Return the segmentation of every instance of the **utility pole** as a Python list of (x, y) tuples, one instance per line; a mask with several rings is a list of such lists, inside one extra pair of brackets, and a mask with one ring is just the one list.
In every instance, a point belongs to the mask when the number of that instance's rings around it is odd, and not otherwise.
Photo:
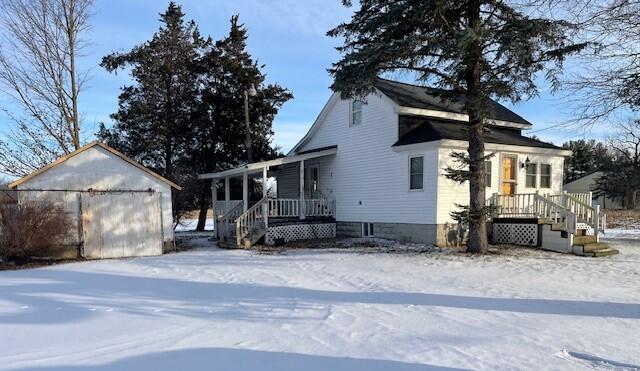
[(245, 142), (247, 154), (247, 163), (253, 162), (252, 145), (250, 128), (249, 105), (249, 96), (253, 97), (257, 95), (257, 92), (253, 84), (252, 84), (250, 88), (244, 91), (244, 99), (245, 121)]

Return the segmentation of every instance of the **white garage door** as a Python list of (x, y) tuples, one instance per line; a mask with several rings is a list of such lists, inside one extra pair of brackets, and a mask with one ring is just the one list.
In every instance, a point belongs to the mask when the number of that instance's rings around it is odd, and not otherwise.
[(83, 235), (84, 240), (83, 249), (83, 257), (94, 259), (157, 255), (162, 254), (163, 239), (160, 200), (160, 194), (143, 192), (113, 193), (103, 193), (83, 194), (81, 198)]

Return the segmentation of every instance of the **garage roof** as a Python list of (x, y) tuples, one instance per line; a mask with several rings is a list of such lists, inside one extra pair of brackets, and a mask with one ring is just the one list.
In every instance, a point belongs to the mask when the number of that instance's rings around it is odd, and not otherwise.
[(120, 158), (128, 163), (167, 184), (177, 190), (183, 190), (180, 186), (143, 166), (120, 152), (98, 141), (94, 141), (73, 152), (66, 155), (40, 169), (39, 169), (28, 175), (10, 184), (9, 183), (9, 188), (14, 188), (35, 177), (65, 162), (71, 158), (76, 156), (96, 146), (101, 148)]

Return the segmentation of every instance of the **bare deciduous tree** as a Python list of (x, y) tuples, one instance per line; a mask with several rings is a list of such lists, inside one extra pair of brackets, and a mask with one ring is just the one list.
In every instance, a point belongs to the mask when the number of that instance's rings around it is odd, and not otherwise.
[(577, 66), (578, 71), (571, 75), (566, 85), (570, 92), (569, 99), (577, 108), (575, 114), (575, 122), (588, 126), (596, 124), (629, 119), (631, 111), (640, 110), (640, 0), (572, 0), (559, 2), (566, 5), (581, 26), (583, 39), (592, 47), (582, 57)]
[(12, 100), (2, 109), (13, 125), (4, 134), (0, 141), (0, 172), (15, 176), (24, 175), (81, 146), (80, 115), (78, 105), (78, 99), (87, 75), (78, 71), (77, 60), (87, 44), (83, 36), (89, 28), (90, 10), (93, 0), (1, 0), (0, 5), (0, 27), (2, 31), (0, 42), (0, 89)]

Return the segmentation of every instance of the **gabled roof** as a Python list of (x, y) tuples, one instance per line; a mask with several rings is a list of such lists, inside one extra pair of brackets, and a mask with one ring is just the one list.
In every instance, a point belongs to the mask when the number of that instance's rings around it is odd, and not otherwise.
[[(445, 139), (467, 141), (469, 137), (469, 125), (458, 121), (436, 119), (410, 116), (399, 116), (399, 125), (414, 128), (405, 133), (393, 146), (393, 147), (441, 140)], [(544, 148), (561, 150), (562, 148), (549, 143), (544, 142), (528, 137), (522, 135), (519, 130), (506, 128), (491, 127), (486, 129), (484, 136), (486, 142), (490, 143)]]
[[(415, 85), (379, 78), (373, 86), (401, 107), (407, 107), (432, 110), (462, 114), (466, 114), (464, 107), (467, 101), (466, 97), (463, 93), (450, 90), (439, 89)], [(490, 119), (509, 122), (531, 126), (532, 124), (517, 114), (497, 102), (490, 100), (492, 111), (489, 116)]]
[(36, 171), (10, 184), (9, 183), (9, 188), (14, 188), (39, 175), (43, 173), (90, 149), (94, 147), (99, 147), (122, 159), (131, 165), (141, 170), (174, 188), (178, 190), (183, 190), (180, 186), (169, 180), (150, 170), (116, 150), (100, 142), (94, 141), (73, 152), (66, 155)]

